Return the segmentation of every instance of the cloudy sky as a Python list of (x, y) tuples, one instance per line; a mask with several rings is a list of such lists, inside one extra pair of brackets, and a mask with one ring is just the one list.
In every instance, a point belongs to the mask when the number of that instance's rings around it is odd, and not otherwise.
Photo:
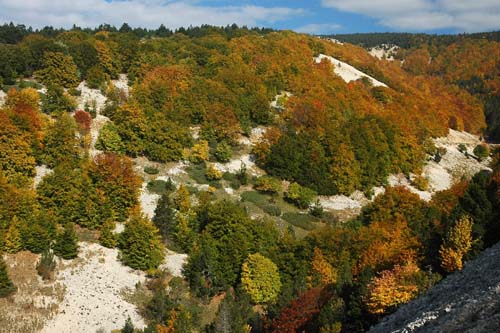
[(500, 30), (500, 0), (287, 0), (246, 0), (240, 1), (218, 0), (31, 0), (0, 0), (0, 22), (10, 22), (21, 23), (38, 28), (47, 25), (58, 27), (70, 27), (74, 24), (84, 27), (88, 26), (93, 27), (103, 23), (109, 23), (118, 26), (125, 22), (134, 27), (157, 28), (161, 23), (170, 28), (201, 24), (224, 25), (235, 23), (240, 25), (273, 27), (279, 29), (288, 29), (315, 34), (384, 31), (397, 31), (443, 33), (470, 32)]

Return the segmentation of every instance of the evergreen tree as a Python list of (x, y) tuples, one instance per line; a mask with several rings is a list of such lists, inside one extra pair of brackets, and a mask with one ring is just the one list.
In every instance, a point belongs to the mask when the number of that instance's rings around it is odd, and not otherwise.
[(6, 297), (13, 293), (16, 289), (16, 288), (11, 281), (7, 271), (7, 267), (1, 255), (0, 256), (0, 297)]
[(113, 232), (115, 228), (115, 224), (113, 220), (107, 220), (102, 226), (100, 232), (100, 236), (99, 241), (102, 246), (109, 248), (114, 248), (117, 244), (117, 240), (115, 235)]
[(42, 278), (44, 280), (50, 280), (53, 278), (53, 274), (56, 266), (56, 263), (54, 259), (54, 255), (50, 249), (48, 249), (43, 252), (39, 261), (36, 266), (37, 272)]
[(155, 210), (155, 214), (152, 220), (155, 225), (159, 230), (161, 236), (165, 239), (171, 239), (174, 233), (175, 229), (175, 211), (173, 207), (174, 203), (170, 197), (170, 192), (168, 191), (162, 195)]
[(164, 256), (164, 247), (158, 232), (158, 230), (150, 220), (142, 216), (133, 216), (126, 224), (124, 232), (120, 235), (119, 240), (121, 251), (121, 257), (123, 262), (127, 265), (135, 269), (139, 269), (144, 270), (157, 268), (163, 260)]
[(54, 253), (59, 256), (65, 259), (73, 259), (77, 257), (78, 253), (78, 241), (74, 227), (74, 223), (67, 223), (64, 227), (63, 231), (57, 238), (54, 248)]

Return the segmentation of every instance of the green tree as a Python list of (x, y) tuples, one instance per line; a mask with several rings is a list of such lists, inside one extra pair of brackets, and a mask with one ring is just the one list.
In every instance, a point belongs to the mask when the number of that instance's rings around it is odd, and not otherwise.
[(86, 82), (89, 88), (94, 89), (98, 89), (104, 85), (110, 78), (102, 69), (100, 66), (94, 65), (96, 66), (91, 67), (86, 74)]
[(78, 253), (78, 241), (77, 237), (73, 223), (66, 223), (63, 230), (58, 236), (54, 245), (54, 253), (60, 257), (64, 259), (73, 259), (77, 257)]
[(214, 153), (215, 158), (220, 162), (225, 163), (230, 161), (233, 152), (230, 145), (224, 141), (218, 143)]
[(289, 187), (287, 192), (285, 194), (285, 198), (290, 201), (299, 208), (304, 209), (308, 208), (316, 196), (316, 192), (306, 187), (302, 187), (297, 183), (292, 183)]
[(107, 122), (102, 128), (99, 132), (98, 139), (96, 143), (95, 148), (103, 151), (121, 153), (125, 152), (125, 148), (121, 138), (119, 134), (118, 129), (113, 122)]
[(281, 284), (280, 277), (277, 266), (269, 259), (258, 253), (248, 255), (242, 266), (241, 280), (244, 290), (250, 295), (253, 302), (259, 304), (274, 303), (279, 295), (281, 288)]
[(43, 141), (44, 147), (42, 159), (48, 166), (53, 168), (64, 161), (72, 164), (77, 163), (80, 158), (80, 154), (79, 143), (76, 137), (76, 132), (77, 126), (74, 118), (67, 114), (61, 114), (55, 123), (51, 124)]
[(273, 194), (276, 194), (282, 190), (282, 185), (280, 180), (270, 176), (261, 176), (256, 180), (255, 185), (255, 189), (261, 192)]
[(168, 239), (172, 240), (175, 231), (176, 223), (174, 205), (173, 201), (170, 197), (171, 193), (168, 191), (162, 195), (158, 202), (157, 206), (155, 210), (155, 214), (152, 220), (156, 227), (158, 228), (161, 235), (164, 239)]
[(11, 294), (16, 291), (16, 288), (10, 279), (9, 275), (8, 275), (6, 263), (4, 261), (2, 256), (0, 254), (0, 298), (9, 296)]
[(46, 85), (56, 85), (68, 88), (76, 87), (79, 84), (78, 69), (73, 60), (72, 57), (59, 52), (45, 52), (43, 58), (43, 68), (35, 72), (34, 75), (42, 81)]
[(109, 248), (114, 248), (117, 244), (117, 239), (114, 233), (113, 232), (116, 226), (113, 220), (109, 219), (102, 225), (100, 232), (99, 243), (103, 246)]
[(76, 107), (76, 102), (72, 97), (65, 93), (63, 89), (60, 86), (54, 85), (47, 86), (47, 91), (42, 97), (42, 111), (47, 114), (52, 114), (65, 112), (69, 112), (73, 111)]
[(119, 244), (121, 251), (121, 257), (123, 262), (127, 265), (135, 269), (145, 270), (157, 268), (162, 262), (164, 258), (164, 247), (157, 228), (150, 220), (142, 216), (134, 216), (126, 223), (124, 232), (119, 237)]

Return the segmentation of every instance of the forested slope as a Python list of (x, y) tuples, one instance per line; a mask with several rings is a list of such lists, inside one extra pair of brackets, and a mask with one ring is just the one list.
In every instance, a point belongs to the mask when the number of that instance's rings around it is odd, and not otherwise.
[[(470, 178), (461, 171), (450, 188), (434, 194), (427, 202), (404, 187), (387, 187), (390, 174), (399, 174), (423, 190), (428, 186), (421, 170), (428, 159), (438, 163), (446, 152), (435, 145), (433, 138), (447, 136), (449, 128), (481, 135), (486, 127), (481, 97), (455, 83), (466, 75), (445, 66), (444, 57), (431, 72), (418, 56), (418, 51), (409, 50), (404, 64), (376, 59), (360, 47), (289, 32), (231, 27), (149, 31), (103, 26), (95, 30), (85, 29), (33, 31), (4, 25), (0, 47), (0, 81), (6, 93), (0, 114), (0, 250), (16, 256), (26, 251), (41, 253), (39, 273), (49, 280), (55, 275), (53, 254), (68, 261), (78, 257), (81, 241), (99, 242), (102, 246), (119, 249), (121, 263), (148, 273), (146, 284), (138, 285), (131, 298), (147, 325), (144, 332), (197, 331), (270, 332), (362, 332), (386, 314), (424, 292), (444, 275), (462, 268), (463, 262), (499, 240), (499, 155), (486, 144), (458, 147), (464, 159), (492, 161), (492, 167)], [(355, 192), (370, 198), (358, 217), (343, 223), (323, 209), (316, 195), (350, 195)], [(335, 57), (388, 86), (373, 86), (369, 78), (346, 82), (328, 60), (314, 61), (319, 54)], [(188, 254), (181, 279), (163, 271), (166, 247)], [(0, 266), (0, 295), (15, 298), (15, 279), (11, 285), (7, 268)], [(495, 42), (467, 41), (484, 52), (499, 52)], [(496, 62), (474, 64), (469, 69), (472, 73), (495, 67)], [(386, 186), (384, 193), (372, 198), (375, 186)], [(152, 198), (152, 208), (146, 211), (144, 197)], [(51, 170), (43, 179), (39, 170)]]

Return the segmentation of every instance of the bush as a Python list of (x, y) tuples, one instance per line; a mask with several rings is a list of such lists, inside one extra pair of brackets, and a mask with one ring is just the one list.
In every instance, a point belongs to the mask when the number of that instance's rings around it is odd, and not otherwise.
[(143, 168), (144, 172), (151, 175), (155, 175), (159, 173), (159, 170), (157, 168), (149, 166), (147, 166)]
[(273, 177), (267, 176), (260, 176), (256, 181), (255, 185), (255, 189), (263, 193), (276, 194), (282, 190), (282, 185), (280, 180)]
[(172, 186), (168, 184), (168, 182), (167, 181), (159, 180), (151, 180), (147, 185), (147, 189), (149, 192), (161, 195), (165, 193), (170, 190)]
[(71, 89), (67, 89), (69, 90), (67, 91), (69, 95), (77, 97), (77, 96), (81, 96), (81, 90), (74, 88), (69, 88)]
[(427, 191), (429, 187), (429, 182), (427, 178), (421, 175), (416, 175), (412, 180), (412, 185), (421, 191)]
[(218, 161), (223, 163), (227, 162), (231, 159), (232, 155), (232, 149), (230, 145), (223, 141), (224, 142), (219, 143), (216, 148), (214, 154), (214, 155), (217, 160)]
[(467, 154), (467, 146), (466, 148), (465, 144), (459, 144), (457, 150), (458, 148), (458, 151), (464, 154)]
[(474, 154), (480, 161), (488, 157), (490, 152), (489, 153), (489, 148), (488, 146), (484, 144), (480, 144), (475, 147), (473, 151)]
[(52, 280), (52, 279), (54, 275), (54, 271), (56, 266), (56, 262), (55, 262), (53, 253), (48, 249), (43, 252), (39, 261), (36, 267), (37, 273), (41, 276), (43, 280)]
[(222, 172), (213, 165), (211, 163), (207, 169), (206, 173), (205, 175), (208, 180), (212, 181), (219, 180), (221, 179), (223, 175)]
[(256, 205), (260, 206), (265, 204), (269, 201), (268, 200), (266, 196), (256, 191), (249, 191), (241, 193), (241, 197), (242, 201), (245, 201), (253, 203)]
[(288, 190), (285, 194), (285, 199), (292, 203), (299, 208), (304, 209), (308, 208), (313, 200), (317, 196), (316, 192), (306, 187), (303, 187), (297, 183), (293, 183), (289, 186)]
[(308, 213), (315, 217), (320, 218), (324, 216), (324, 211), (323, 207), (320, 202), (318, 198), (315, 203), (311, 206)]
[(278, 206), (270, 204), (262, 206), (263, 211), (268, 214), (272, 216), (281, 216), (281, 210)]

